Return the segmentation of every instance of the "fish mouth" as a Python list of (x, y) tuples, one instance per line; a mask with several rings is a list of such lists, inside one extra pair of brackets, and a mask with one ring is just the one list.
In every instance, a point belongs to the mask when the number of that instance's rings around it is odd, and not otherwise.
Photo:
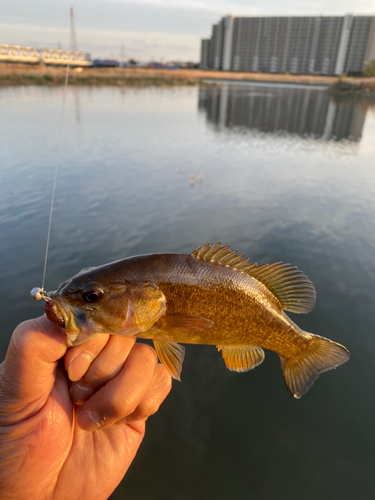
[(68, 304), (55, 292), (49, 292), (47, 295), (49, 300), (47, 300), (44, 307), (47, 318), (56, 326), (63, 330), (67, 337), (67, 347), (73, 347), (81, 344), (101, 334), (101, 331), (93, 332), (87, 325), (85, 313), (79, 308), (72, 307)]
[(57, 303), (51, 298), (50, 298), (44, 302), (44, 310), (47, 317), (51, 323), (60, 328), (65, 329), (66, 321), (66, 316), (62, 312), (61, 307), (58, 307)]
[(44, 308), (47, 318), (54, 324), (65, 331), (66, 335), (75, 335), (81, 333), (83, 324), (85, 321), (84, 314), (79, 310), (75, 311), (67, 304), (61, 298), (57, 293), (49, 292), (47, 295), (48, 299), (45, 303)]

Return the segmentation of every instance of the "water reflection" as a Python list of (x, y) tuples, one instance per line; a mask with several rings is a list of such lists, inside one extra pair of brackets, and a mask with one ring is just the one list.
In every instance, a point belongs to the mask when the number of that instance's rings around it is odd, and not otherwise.
[(208, 121), (221, 130), (225, 128), (255, 129), (261, 132), (272, 133), (284, 132), (304, 137), (310, 137), (336, 141), (344, 139), (358, 142), (361, 138), (368, 106), (368, 102), (333, 98), (325, 88), (268, 86), (264, 85), (228, 86), (200, 88), (198, 110), (205, 111)]
[[(84, 267), (99, 265), (132, 255), (165, 252), (189, 253), (207, 241), (229, 243), (257, 263), (284, 261), (300, 267), (315, 284), (318, 299), (314, 312), (294, 318), (304, 330), (328, 337), (347, 346), (352, 354), (351, 362), (322, 376), (303, 399), (296, 401), (285, 390), (277, 355), (269, 351), (262, 366), (246, 374), (229, 373), (214, 347), (188, 345), (181, 383), (176, 383), (159, 412), (148, 421), (145, 442), (124, 481), (111, 496), (111, 500), (205, 500), (209, 499), (324, 500), (372, 499), (374, 466), (375, 364), (375, 252), (375, 183), (374, 154), (375, 114), (370, 108), (362, 127), (368, 104), (332, 101), (325, 91), (317, 89), (290, 89), (231, 85), (226, 88), (160, 88), (68, 87), (46, 285), (51, 290)], [(0, 354), (3, 359), (12, 329), (21, 321), (41, 314), (42, 305), (29, 299), (29, 290), (41, 282), (63, 93), (63, 87), (31, 87), (0, 88), (0, 282)], [(304, 133), (320, 137), (331, 128), (330, 137), (354, 137), (362, 143), (306, 140)], [(81, 122), (77, 121), (75, 90), (79, 96)]]

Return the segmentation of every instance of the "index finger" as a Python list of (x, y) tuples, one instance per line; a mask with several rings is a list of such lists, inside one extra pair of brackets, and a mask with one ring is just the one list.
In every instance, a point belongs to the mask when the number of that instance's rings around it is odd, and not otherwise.
[(76, 381), (82, 378), (88, 370), (91, 364), (108, 343), (110, 336), (109, 334), (103, 334), (77, 346), (69, 348), (64, 358), (64, 362), (65, 368), (71, 381)]

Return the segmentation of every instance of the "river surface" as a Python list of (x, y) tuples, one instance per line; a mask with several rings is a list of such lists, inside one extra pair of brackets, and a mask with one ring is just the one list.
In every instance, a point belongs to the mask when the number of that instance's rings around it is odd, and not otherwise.
[[(46, 288), (51, 290), (84, 267), (98, 265), (132, 255), (157, 252), (190, 252), (207, 242), (229, 244), (257, 263), (289, 262), (303, 270), (315, 284), (318, 304), (309, 315), (290, 315), (303, 329), (344, 344), (351, 351), (351, 360), (339, 369), (323, 374), (304, 398), (295, 401), (285, 389), (278, 356), (267, 350), (264, 364), (245, 374), (229, 373), (214, 346), (187, 346), (181, 383), (174, 382), (171, 394), (155, 416), (148, 421), (146, 438), (127, 476), (113, 494), (111, 500), (315, 500), (374, 499), (375, 443), (375, 109), (365, 102), (333, 99), (323, 88), (225, 84), (219, 88), (68, 88), (51, 236)], [(3, 358), (13, 328), (22, 320), (42, 314), (42, 304), (30, 301), (29, 290), (41, 282), (63, 95), (63, 88), (41, 87), (1, 88), (0, 93), (0, 274), (1, 354)]]

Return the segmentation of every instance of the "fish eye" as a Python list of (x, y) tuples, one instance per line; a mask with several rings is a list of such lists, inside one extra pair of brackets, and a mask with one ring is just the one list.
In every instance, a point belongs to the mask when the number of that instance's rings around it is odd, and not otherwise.
[(85, 290), (83, 294), (83, 298), (86, 302), (91, 303), (98, 301), (102, 296), (104, 292), (101, 288), (97, 287), (94, 288), (90, 287), (89, 289)]

